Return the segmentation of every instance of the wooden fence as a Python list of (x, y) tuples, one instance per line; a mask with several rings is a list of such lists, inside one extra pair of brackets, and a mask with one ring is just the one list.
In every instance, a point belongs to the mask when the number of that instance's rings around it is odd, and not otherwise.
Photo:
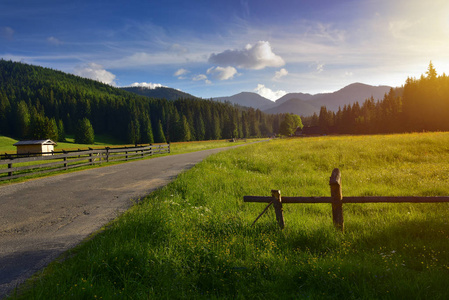
[(449, 197), (445, 196), (435, 197), (388, 197), (376, 196), (354, 197), (343, 197), (342, 192), (341, 177), (341, 173), (339, 169), (334, 169), (329, 181), (330, 187), (331, 197), (281, 197), (281, 192), (278, 190), (272, 190), (272, 196), (244, 196), (244, 202), (251, 202), (268, 203), (268, 205), (260, 215), (256, 219), (253, 224), (263, 215), (272, 204), (274, 205), (276, 217), (278, 224), (282, 230), (284, 226), (283, 210), (282, 208), (283, 204), (298, 203), (327, 203), (332, 204), (332, 210), (333, 222), (336, 228), (344, 232), (343, 204), (358, 203), (428, 203), (449, 202)]
[(93, 149), (74, 151), (64, 151), (59, 154), (54, 152), (38, 154), (34, 156), (19, 158), (0, 159), (0, 181), (13, 179), (40, 173), (45, 173), (69, 169), (83, 166), (99, 164), (106, 162), (127, 161), (146, 157), (155, 154), (170, 153), (170, 144), (162, 144), (160, 145), (153, 145), (128, 148), (111, 148), (107, 147), (103, 149)]

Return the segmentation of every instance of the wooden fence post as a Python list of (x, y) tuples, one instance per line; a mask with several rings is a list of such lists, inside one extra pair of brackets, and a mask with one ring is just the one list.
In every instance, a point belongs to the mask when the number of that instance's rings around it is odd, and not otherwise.
[(105, 147), (106, 151), (106, 161), (108, 164), (109, 160), (109, 150), (110, 148), (109, 147)]
[(89, 164), (92, 165), (93, 165), (93, 154), (91, 153), (89, 153)]
[[(8, 165), (8, 169), (11, 169), (12, 167), (12, 163), (9, 163)], [(8, 172), (8, 176), (12, 176), (13, 174), (12, 170), (11, 172)]]
[(342, 204), (342, 200), (341, 175), (341, 171), (336, 167), (333, 171), (329, 182), (331, 191), (332, 203), (332, 210), (333, 220), (334, 226), (344, 232), (344, 224)]
[(271, 192), (274, 199), (273, 202), (275, 210), (276, 218), (277, 221), (281, 229), (284, 229), (284, 222), (282, 204), (281, 194), (280, 190), (272, 190)]

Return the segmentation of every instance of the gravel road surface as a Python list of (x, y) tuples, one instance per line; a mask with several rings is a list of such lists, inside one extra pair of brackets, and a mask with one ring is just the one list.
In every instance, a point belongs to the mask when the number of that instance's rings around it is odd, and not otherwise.
[(0, 187), (0, 299), (6, 296), (33, 274), (41, 270), (53, 260), (65, 251), (73, 247), (94, 232), (129, 208), (133, 202), (170, 182), (182, 171), (192, 167), (209, 155), (230, 148), (221, 148), (184, 154), (154, 158), (53, 176)]

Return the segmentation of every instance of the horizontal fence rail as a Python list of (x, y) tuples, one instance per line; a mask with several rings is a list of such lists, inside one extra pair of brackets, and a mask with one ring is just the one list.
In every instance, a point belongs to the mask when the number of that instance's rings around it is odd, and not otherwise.
[(155, 145), (141, 146), (129, 148), (111, 148), (107, 147), (103, 149), (95, 149), (72, 151), (51, 152), (47, 153), (31, 154), (26, 157), (16, 158), (8, 158), (0, 160), (0, 181), (13, 179), (36, 174), (65, 170), (73, 168), (110, 162), (127, 161), (138, 159), (156, 154), (170, 153), (170, 144), (162, 144), (160, 145)]
[(282, 207), (283, 204), (299, 203), (309, 204), (318, 203), (325, 203), (332, 204), (332, 208), (333, 222), (336, 228), (344, 231), (343, 208), (343, 204), (370, 203), (438, 203), (449, 202), (449, 196), (422, 197), (412, 196), (401, 196), (397, 197), (385, 196), (371, 196), (349, 197), (342, 197), (341, 180), (341, 173), (339, 169), (334, 169), (330, 178), (331, 197), (281, 197), (281, 192), (278, 190), (272, 190), (272, 196), (244, 196), (244, 202), (268, 203), (268, 205), (260, 215), (256, 219), (253, 224), (263, 215), (272, 204), (274, 205), (277, 221), (281, 229), (284, 228), (283, 210)]
[[(349, 203), (417, 203), (430, 203), (445, 202), (449, 202), (449, 196), (423, 197), (410, 196), (408, 197), (397, 197), (375, 196), (362, 196), (360, 197), (344, 197), (341, 202), (344, 204)], [(321, 203), (325, 203), (332, 204), (332, 197), (282, 197), (282, 203), (302, 203), (306, 204)], [(248, 202), (269, 203), (273, 201), (273, 197), (267, 196), (244, 196), (244, 202)]]

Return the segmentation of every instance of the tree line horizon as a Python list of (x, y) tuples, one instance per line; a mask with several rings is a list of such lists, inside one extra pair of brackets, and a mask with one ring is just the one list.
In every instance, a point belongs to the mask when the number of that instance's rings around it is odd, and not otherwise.
[(321, 107), (320, 112), (308, 117), (303, 117), (303, 123), (307, 126), (319, 126), (322, 134), (372, 134), (435, 131), (449, 131), (449, 77), (444, 73), (439, 77), (431, 61), (426, 72), (417, 79), (409, 77), (401, 88), (391, 88), (382, 100), (376, 101), (371, 97), (362, 103), (356, 102), (351, 105), (345, 105), (336, 112), (327, 110), (325, 106)]
[(46, 68), (8, 61), (0, 60), (0, 134), (21, 139), (43, 139), (50, 138), (56, 141), (65, 141), (65, 134), (73, 134), (77, 143), (93, 144), (95, 134), (106, 134), (126, 143), (137, 144), (226, 139), (236, 138), (265, 137), (281, 134), (287, 136), (294, 134), (298, 126), (319, 126), (323, 134), (344, 133), (356, 134), (393, 133), (416, 131), (424, 131), (449, 130), (448, 118), (449, 114), (449, 80), (445, 74), (438, 76), (431, 62), (425, 76), (418, 79), (409, 78), (401, 89), (391, 89), (384, 99), (376, 102), (373, 98), (367, 99), (361, 105), (357, 102), (351, 105), (346, 105), (335, 113), (322, 106), (319, 115), (301, 117), (291, 114), (266, 114), (257, 109), (241, 107), (211, 100), (185, 99), (170, 101), (163, 99), (153, 99), (135, 94), (92, 80)]
[[(200, 99), (181, 99), (173, 101), (162, 99), (152, 99), (129, 92), (92, 80), (50, 69), (11, 61), (0, 60), (0, 134), (21, 139), (43, 139), (50, 138), (56, 141), (64, 141), (66, 134), (74, 135), (76, 143), (93, 144), (95, 134), (106, 134), (126, 143), (137, 144), (226, 139), (236, 138), (265, 137), (278, 133), (286, 114), (268, 115), (257, 109), (240, 107), (232, 104)], [(291, 131), (302, 124), (293, 118), (287, 118), (291, 124), (284, 127)]]

